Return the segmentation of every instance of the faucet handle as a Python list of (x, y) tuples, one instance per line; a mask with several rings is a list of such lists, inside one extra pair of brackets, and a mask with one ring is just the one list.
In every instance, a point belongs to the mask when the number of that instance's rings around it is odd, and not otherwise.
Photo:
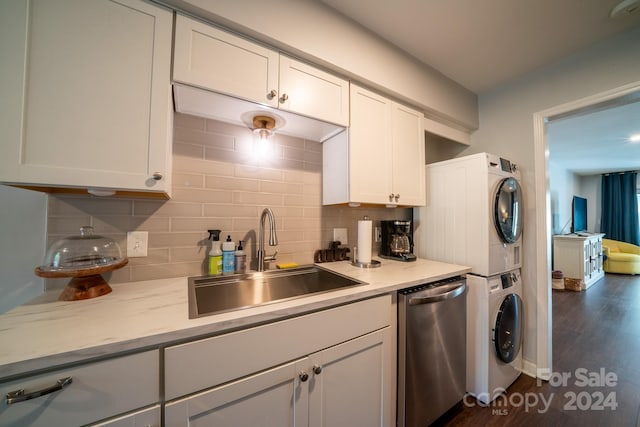
[(265, 255), (263, 259), (265, 260), (263, 261), (274, 261), (276, 260), (276, 256), (278, 251), (277, 251), (272, 255)]

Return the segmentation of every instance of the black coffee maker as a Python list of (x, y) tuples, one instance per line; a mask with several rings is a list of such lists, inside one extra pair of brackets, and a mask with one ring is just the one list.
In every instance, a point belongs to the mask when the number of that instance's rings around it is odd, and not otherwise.
[(416, 256), (413, 253), (413, 226), (411, 220), (381, 220), (381, 244), (379, 252), (379, 256), (383, 258), (393, 259), (407, 262), (416, 260)]

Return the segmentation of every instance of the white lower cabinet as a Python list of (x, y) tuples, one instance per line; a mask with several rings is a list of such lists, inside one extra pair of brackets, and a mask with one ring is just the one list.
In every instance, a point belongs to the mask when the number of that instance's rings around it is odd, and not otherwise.
[(391, 426), (396, 411), (391, 412), (388, 404), (392, 397), (390, 386), (391, 375), (395, 368), (390, 359), (390, 327), (383, 329), (333, 347), (309, 356), (312, 376), (309, 385), (309, 427)]
[(395, 350), (391, 333), (392, 313), (391, 296), (380, 297), (211, 338), (167, 348), (165, 352), (165, 423), (166, 427), (187, 426), (246, 426), (281, 427), (292, 426), (331, 427), (372, 426), (390, 427), (395, 421), (395, 402), (392, 389), (395, 372), (393, 354)]
[(153, 407), (122, 416), (108, 421), (91, 424), (91, 427), (161, 427), (161, 410), (160, 405), (154, 405)]
[(305, 426), (316, 427), (389, 426), (388, 419), (387, 398), (392, 366), (388, 363), (389, 327), (329, 348), (303, 358), (168, 404), (165, 409), (165, 422), (167, 426), (197, 426), (238, 427), (245, 426), (300, 427)]
[[(160, 359), (158, 350), (149, 351), (81, 365), (0, 384), (0, 425), (4, 427), (25, 427), (78, 426), (103, 420), (153, 405), (159, 404), (160, 395), (159, 380)], [(127, 421), (98, 424), (113, 427), (144, 425), (160, 425), (148, 422), (148, 414), (139, 416), (141, 420), (145, 420), (145, 424), (130, 424), (136, 421), (135, 414), (130, 414)], [(24, 401), (20, 398), (34, 396)], [(156, 421), (159, 412), (156, 407)]]

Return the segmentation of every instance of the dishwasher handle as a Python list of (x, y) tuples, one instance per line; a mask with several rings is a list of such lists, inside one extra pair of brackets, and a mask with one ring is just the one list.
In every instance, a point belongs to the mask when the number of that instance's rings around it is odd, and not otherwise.
[(427, 296), (418, 296), (410, 297), (408, 300), (409, 305), (417, 305), (434, 303), (443, 301), (455, 298), (463, 294), (466, 290), (466, 283), (462, 282), (451, 290), (446, 292)]

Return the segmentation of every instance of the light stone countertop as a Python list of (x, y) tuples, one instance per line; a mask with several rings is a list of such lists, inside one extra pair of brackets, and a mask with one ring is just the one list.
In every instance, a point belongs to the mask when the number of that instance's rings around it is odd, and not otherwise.
[(347, 261), (322, 264), (318, 266), (368, 283), (363, 285), (261, 306), (192, 319), (188, 318), (187, 277), (112, 284), (113, 292), (95, 299), (69, 302), (57, 301), (59, 290), (41, 296), (0, 316), (0, 381), (61, 365), (137, 350), (156, 347), (281, 319), (354, 301), (469, 272), (468, 267), (421, 259), (408, 263), (383, 259), (381, 268), (363, 269), (353, 266)]

